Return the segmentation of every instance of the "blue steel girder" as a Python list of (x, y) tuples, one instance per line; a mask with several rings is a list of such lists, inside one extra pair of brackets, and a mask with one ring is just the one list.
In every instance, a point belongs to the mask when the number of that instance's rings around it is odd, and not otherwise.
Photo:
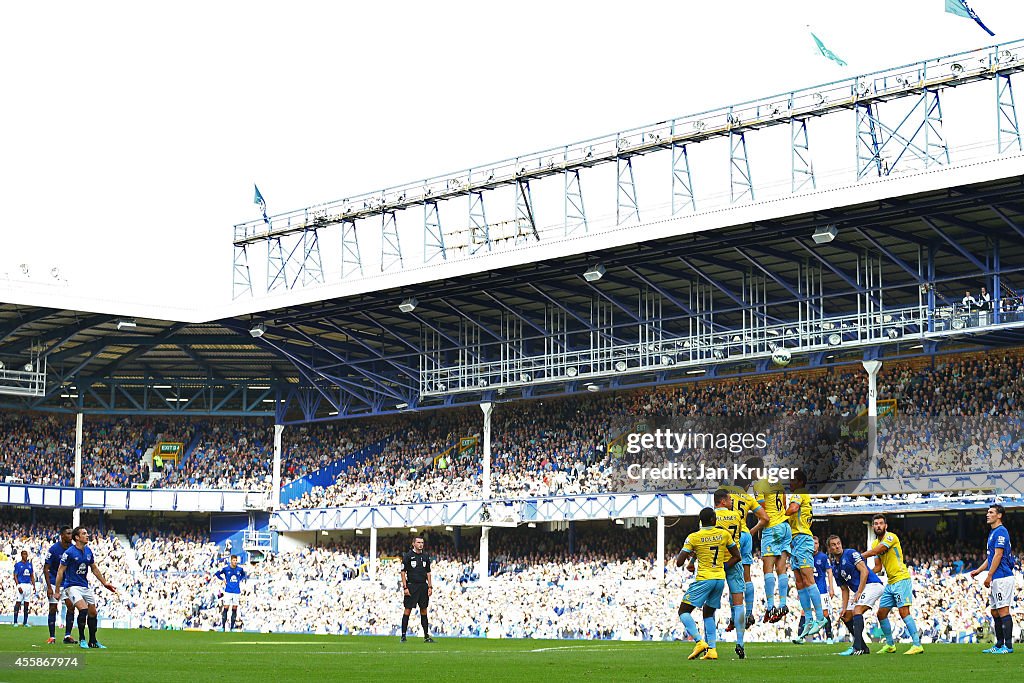
[(1024, 239), (1024, 226), (1019, 225), (1008, 217), (1001, 207), (991, 204), (987, 206), (991, 210), (1009, 227), (1021, 237), (1021, 239)]
[(391, 336), (401, 343), (405, 345), (418, 354), (423, 352), (423, 349), (410, 341), (406, 335), (400, 334), (393, 329), (381, 323), (368, 312), (362, 311), (358, 313), (361, 317)]
[[(88, 329), (116, 320), (118, 318), (105, 315), (93, 315), (77, 323), (72, 327), (53, 328), (38, 335), (25, 336), (10, 344), (3, 347), (4, 354), (16, 355), (33, 347), (37, 347), (47, 341), (47, 346), (41, 350), (41, 355), (48, 356), (82, 332)], [(53, 335), (62, 335), (58, 340), (53, 340)]]
[(883, 170), (880, 149), (877, 108), (877, 102), (856, 103), (854, 109), (856, 124), (857, 152), (857, 181), (866, 175), (873, 169), (878, 177), (883, 176)]
[(692, 178), (688, 155), (687, 144), (678, 145), (674, 144), (671, 149), (672, 155), (672, 193), (671, 212), (673, 216), (688, 205), (695, 213), (696, 209)]
[[(877, 155), (881, 165), (881, 175), (889, 175), (898, 168), (901, 160), (908, 151), (924, 164), (926, 168), (934, 164), (949, 165), (949, 152), (941, 129), (942, 118), (940, 100), (938, 91), (925, 88), (918, 100), (894, 129), (887, 126), (877, 116), (877, 109), (873, 109), (875, 116), (874, 125), (886, 135), (877, 149)], [(884, 150), (894, 141), (899, 145), (897, 154), (891, 163), (885, 164)], [(900, 133), (906, 126), (913, 129), (909, 136)], [(921, 109), (919, 121), (914, 129), (912, 121)], [(864, 173), (858, 173), (859, 180)]]
[(177, 347), (194, 362), (206, 372), (208, 377), (212, 379), (218, 379), (223, 380), (224, 378), (214, 370), (212, 366), (203, 358), (189, 347), (188, 345), (179, 343)]
[(495, 296), (489, 291), (481, 291), (485, 296), (511, 315), (515, 317), (534, 329), (543, 337), (547, 337), (551, 336), (551, 332), (545, 328), (537, 324), (529, 317), (522, 312), (517, 311)]
[(1016, 112), (1010, 73), (1005, 74), (997, 74), (995, 78), (997, 107), (997, 150), (1000, 155), (1015, 149), (1019, 152), (1024, 151), (1024, 146)]
[(580, 182), (579, 169), (564, 171), (564, 236), (570, 236), (581, 229), (585, 234), (589, 231)]
[(535, 284), (531, 282), (526, 285), (547, 301), (565, 312), (571, 317), (581, 324), (587, 331), (597, 333), (604, 333), (596, 328), (591, 322), (581, 317), (570, 307), (566, 306), (561, 302), (557, 301), (542, 290)]
[[(657, 292), (685, 314), (688, 317), (692, 318), (699, 317), (699, 314), (671, 293), (664, 288), (658, 285), (645, 276), (632, 266), (626, 266), (625, 269), (639, 279), (647, 286)], [(712, 328), (716, 327), (723, 330), (728, 329), (721, 323), (712, 323)]]
[(45, 309), (36, 310), (14, 321), (6, 327), (0, 328), (0, 342), (2, 342), (8, 337), (24, 327), (52, 315), (55, 311), (51, 309)]
[[(749, 309), (751, 304), (745, 301), (722, 282), (716, 280), (695, 265), (685, 257), (676, 257), (700, 277), (720, 291), (733, 301), (742, 309)], [(715, 265), (734, 267), (734, 265), (723, 262), (709, 256), (701, 254), (695, 254), (690, 258), (697, 258), (708, 263)], [(764, 319), (779, 322), (785, 322), (773, 316), (763, 315)], [(770, 305), (774, 302), (766, 302)]]
[(752, 257), (743, 249), (735, 246), (734, 250), (761, 272), (782, 287), (792, 296), (800, 300), (806, 300), (806, 294), (800, 292), (780, 275), (765, 267), (761, 264), (759, 260)]
[(751, 202), (755, 201), (755, 196), (745, 138), (745, 133), (730, 130), (729, 135), (730, 163), (730, 202), (735, 203), (748, 196)]
[[(380, 349), (374, 348), (362, 338), (363, 334), (352, 330), (347, 330), (338, 325), (338, 321), (347, 322), (354, 325), (354, 321), (338, 316), (315, 320), (304, 320), (293, 323), (286, 323), (280, 328), (274, 329), (294, 329), (296, 325), (313, 328), (321, 332), (330, 333), (336, 333), (346, 336), (349, 341), (331, 340), (316, 338), (316, 344), (347, 354), (369, 354), (365, 357), (348, 357), (347, 363), (364, 363), (380, 361), (391, 362), (408, 357), (405, 353), (385, 353)], [(403, 372), (409, 369), (404, 366), (398, 366)], [(418, 329), (410, 333), (418, 334)], [(414, 346), (413, 351), (419, 351)]]
[(247, 244), (234, 245), (233, 268), (233, 288), (232, 286), (233, 299), (236, 299), (248, 292), (251, 297), (253, 293), (250, 268), (248, 264)]
[[(289, 325), (289, 329), (313, 347), (322, 351), (339, 362), (340, 366), (351, 370), (359, 374), (376, 387), (378, 391), (387, 394), (391, 394), (398, 398), (402, 397), (384, 382), (391, 382), (410, 390), (414, 388), (392, 377), (387, 377), (370, 371), (351, 361), (349, 357), (334, 350), (324, 343), (327, 340), (317, 340), (296, 327)], [(326, 370), (330, 369), (311, 361), (307, 366), (310, 370), (318, 373), (326, 379), (349, 385), (361, 386), (357, 383), (336, 376), (327, 374)], [(275, 336), (280, 336), (280, 330), (275, 330)]]
[(540, 242), (540, 237), (537, 229), (529, 180), (524, 178), (516, 181), (514, 204), (514, 213), (516, 224), (516, 237), (513, 243), (518, 244), (529, 241), (529, 235), (522, 231), (524, 223), (536, 241)]
[(450, 299), (447, 296), (442, 302), (457, 315), (485, 333), (493, 339), (502, 343), (506, 343), (510, 341), (492, 330), (479, 319), (471, 317), (456, 306), (451, 303)]
[(620, 157), (616, 157), (617, 175), (617, 183), (616, 196), (617, 200), (616, 217), (616, 225), (622, 225), (635, 216), (637, 223), (641, 222), (639, 211), (637, 193), (631, 157)]
[[(302, 240), (303, 258), (300, 270), (303, 286), (313, 283), (324, 283), (324, 277), (318, 237), (318, 231), (315, 227), (302, 231)], [(298, 273), (292, 284), (293, 289), (298, 279)]]
[(340, 232), (341, 246), (341, 278), (343, 279), (357, 270), (361, 277), (363, 274), (363, 269), (356, 225), (355, 220), (343, 220), (341, 226)]
[(474, 254), (485, 245), (488, 251), (492, 251), (492, 245), (482, 192), (469, 192), (468, 216), (470, 229), (470, 253)]
[(438, 256), (443, 260), (447, 260), (447, 253), (443, 231), (436, 201), (426, 201), (424, 205), (424, 247), (423, 262), (428, 263)]
[(325, 320), (324, 323), (340, 333), (347, 334), (352, 341), (363, 348), (368, 352), (374, 355), (377, 359), (390, 365), (413, 380), (418, 381), (418, 374), (410, 368), (382, 354), (361, 339), (359, 334), (350, 334), (346, 333), (331, 320)]
[(913, 278), (918, 284), (922, 284), (922, 277), (919, 272), (893, 253), (863, 229), (858, 227), (853, 229), (893, 263)]
[(810, 152), (806, 118), (793, 118), (791, 122), (791, 192), (795, 193), (801, 190), (810, 182), (812, 189), (816, 189), (816, 184)]
[[(644, 322), (636, 311), (632, 310), (627, 306), (602, 290), (600, 287), (591, 282), (583, 280), (588, 289), (595, 293), (629, 317), (635, 323), (640, 324)], [(559, 284), (554, 285), (561, 289), (576, 293), (580, 291), (571, 289), (568, 285)]]
[[(811, 256), (843, 281), (854, 290), (854, 295), (869, 295), (872, 301), (880, 307), (882, 305), (875, 295), (871, 293), (862, 285), (856, 282), (846, 271), (834, 264), (828, 259), (824, 258), (818, 251), (805, 244), (803, 240), (794, 237), (793, 240)], [(783, 255), (783, 252), (777, 252), (761, 245), (756, 245), (753, 249), (774, 255)]]
[(920, 220), (928, 226), (951, 247), (958, 253), (983, 272), (988, 272), (988, 266), (982, 262), (964, 247), (946, 233), (932, 220), (926, 216), (922, 216)]
[(387, 211), (381, 214), (382, 218), (381, 233), (382, 237), (381, 256), (381, 272), (388, 270), (398, 263), (400, 267), (405, 267), (401, 249), (395, 211)]

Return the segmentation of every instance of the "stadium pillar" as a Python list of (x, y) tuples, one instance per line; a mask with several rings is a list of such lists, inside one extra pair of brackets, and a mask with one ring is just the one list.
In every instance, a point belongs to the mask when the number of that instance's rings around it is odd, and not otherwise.
[[(77, 490), (82, 487), (82, 479), (81, 475), (82, 467), (83, 422), (84, 418), (83, 413), (79, 412), (76, 416), (75, 449), (74, 452), (74, 485)], [(81, 508), (76, 507), (73, 512), (73, 527), (80, 526), (81, 520)]]
[(371, 526), (370, 531), (370, 545), (368, 570), (369, 580), (373, 582), (376, 578), (377, 560), (377, 553), (378, 531), (376, 527)]
[(877, 375), (882, 365), (882, 361), (874, 360), (861, 362), (868, 375), (868, 410), (867, 414), (868, 420), (868, 478), (877, 478)]
[(485, 402), (480, 405), (484, 415), (483, 430), (483, 447), (482, 480), (483, 499), (486, 500), (491, 497), (491, 420), (493, 405), (491, 402)]
[(657, 582), (662, 583), (665, 577), (665, 516), (657, 516), (657, 530), (656, 567), (655, 567)]
[(281, 486), (281, 464), (282, 436), (284, 425), (278, 424), (274, 424), (274, 451), (272, 469), (272, 480), (271, 501), (272, 509), (276, 511), (280, 508)]
[(480, 585), (484, 586), (489, 584), (489, 535), (490, 527), (484, 526), (481, 528), (480, 551), (480, 557), (478, 570), (478, 574), (480, 578)]

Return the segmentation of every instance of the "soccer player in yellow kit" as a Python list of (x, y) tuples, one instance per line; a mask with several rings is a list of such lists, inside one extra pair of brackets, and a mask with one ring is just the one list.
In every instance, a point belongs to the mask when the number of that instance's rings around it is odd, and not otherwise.
[[(737, 564), (741, 559), (735, 543), (727, 532), (716, 527), (717, 517), (714, 508), (703, 508), (699, 514), (700, 529), (687, 537), (683, 547), (675, 558), (676, 566), (682, 566), (691, 558), (696, 558), (697, 573), (687, 590), (678, 609), (679, 618), (687, 633), (697, 642), (688, 659), (692, 660), (698, 658), (712, 660), (718, 659), (716, 648), (715, 610), (720, 607), (727, 569)], [(690, 612), (696, 607), (702, 607), (705, 636), (702, 640), (695, 622)]]
[[(767, 514), (757, 501), (754, 496), (747, 492), (748, 482), (742, 481), (737, 481), (736, 485), (726, 485), (719, 487), (730, 494), (731, 504), (731, 509), (739, 513), (740, 517), (740, 526), (739, 549), (743, 568), (745, 616), (745, 627), (749, 629), (754, 623), (754, 586), (751, 579), (751, 566), (753, 562), (752, 549), (752, 535), (757, 533), (767, 525), (769, 521)], [(747, 529), (747, 513), (754, 513), (758, 520), (753, 528)], [(735, 627), (737, 623), (734, 618), (728, 630)]]
[[(732, 614), (732, 621), (730, 625), (738, 630), (735, 651), (740, 660), (745, 658), (744, 639), (745, 628), (744, 607), (744, 575), (741, 552), (741, 562), (733, 565), (725, 570), (726, 584), (729, 590)], [(728, 534), (733, 543), (740, 544), (741, 516), (739, 511), (735, 510), (730, 492), (723, 489), (717, 489), (713, 495), (716, 515), (717, 519), (716, 526)]]
[(920, 643), (920, 635), (910, 611), (913, 595), (913, 585), (904, 557), (899, 538), (888, 530), (884, 514), (875, 514), (872, 519), (872, 528), (876, 537), (871, 548), (862, 556), (865, 560), (876, 556), (875, 572), (880, 574), (883, 568), (888, 582), (880, 599), (877, 617), (882, 628), (887, 644), (877, 652), (889, 654), (896, 651), (891, 625), (887, 617), (892, 607), (897, 607), (914, 644), (903, 654), (910, 655), (924, 653)]
[[(801, 469), (797, 469), (792, 473), (791, 490), (787, 508), (788, 520), (792, 533), (791, 552), (791, 562), (800, 603), (805, 617), (804, 626), (794, 642), (802, 643), (806, 637), (815, 634), (823, 628), (827, 622), (823, 615), (821, 596), (814, 578), (814, 538), (811, 532), (811, 526), (813, 514), (812, 504), (807, 487), (806, 475)], [(813, 619), (809, 616), (813, 611)]]
[[(787, 515), (787, 497), (782, 483), (761, 479), (754, 483), (753, 487), (757, 502), (765, 509), (769, 520), (761, 534), (761, 548), (767, 605), (767, 609), (763, 623), (775, 623), (788, 614), (787, 600), (789, 583), (787, 571), (792, 539), (792, 534)], [(774, 606), (776, 582), (779, 590), (779, 609)]]

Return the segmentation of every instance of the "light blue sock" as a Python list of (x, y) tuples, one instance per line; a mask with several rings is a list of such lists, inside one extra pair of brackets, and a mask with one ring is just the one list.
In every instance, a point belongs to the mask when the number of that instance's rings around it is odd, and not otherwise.
[(787, 606), (787, 602), (789, 583), (789, 578), (787, 573), (778, 575), (779, 603), (780, 608)]
[(774, 601), (776, 585), (776, 575), (773, 573), (766, 573), (764, 577), (767, 606), (768, 610), (774, 608), (775, 601)]
[(894, 642), (891, 625), (887, 617), (886, 619), (880, 619), (879, 622), (886, 640), (887, 644), (890, 646), (894, 645)]
[(734, 605), (732, 608), (733, 619), (737, 636), (736, 643), (740, 646), (744, 645), (745, 622), (744, 615), (744, 605)]
[(745, 590), (744, 592), (746, 615), (752, 615), (754, 611), (754, 603), (755, 591), (753, 582), (747, 581), (745, 584)]
[(707, 617), (704, 619), (705, 639), (710, 648), (715, 648), (717, 642), (716, 623), (714, 617)]
[(903, 620), (911, 637), (914, 646), (920, 646), (920, 638), (916, 623), (912, 616), (910, 614)]
[(811, 606), (810, 598), (808, 594), (807, 588), (802, 588), (804, 589), (799, 589), (797, 593), (800, 605), (806, 616), (810, 612)]
[(700, 636), (695, 621), (690, 613), (683, 613), (679, 618), (687, 634), (696, 641), (700, 640)]
[(821, 622), (824, 618), (821, 594), (816, 584), (812, 583), (806, 590), (815, 614), (815, 620)]

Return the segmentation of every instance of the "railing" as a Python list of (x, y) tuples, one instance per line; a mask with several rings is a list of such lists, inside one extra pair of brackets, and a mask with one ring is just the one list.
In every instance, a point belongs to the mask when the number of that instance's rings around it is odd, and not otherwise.
[(86, 488), (60, 487), (29, 484), (0, 483), (0, 505), (58, 508), (72, 508), (138, 511), (217, 512), (247, 512), (255, 510), (266, 510), (269, 506), (269, 493), (263, 492), (220, 490), (129, 489)]

